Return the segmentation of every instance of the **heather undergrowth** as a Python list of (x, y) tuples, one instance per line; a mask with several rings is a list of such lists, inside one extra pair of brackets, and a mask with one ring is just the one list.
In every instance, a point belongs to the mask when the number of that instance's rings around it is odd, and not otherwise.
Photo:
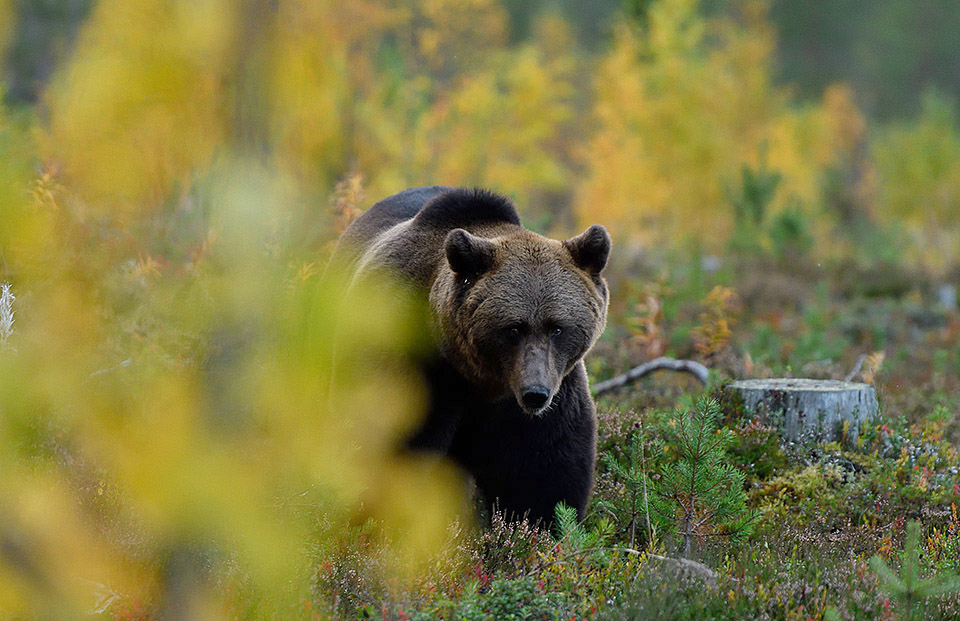
[[(900, 300), (849, 297), (841, 290), (813, 288), (814, 298), (769, 328), (777, 343), (758, 350), (754, 328), (766, 322), (737, 305), (734, 329), (701, 359), (714, 362), (715, 383), (703, 390), (689, 377), (662, 373), (599, 401), (599, 453), (596, 489), (587, 520), (572, 532), (543, 533), (526, 524), (507, 524), (494, 513), (490, 525), (476, 532), (470, 567), (463, 574), (465, 590), (414, 596), (424, 608), (449, 618), (499, 618), (505, 598), (512, 597), (520, 618), (861, 619), (952, 618), (960, 612), (960, 598), (952, 580), (960, 563), (960, 455), (954, 441), (958, 393), (950, 351), (958, 347), (957, 316), (926, 301), (920, 290)], [(724, 445), (723, 462), (739, 471), (747, 508), (756, 514), (746, 537), (695, 537), (689, 557), (701, 565), (694, 571), (676, 562), (677, 540), (658, 528), (663, 519), (650, 509), (660, 469), (675, 459), (677, 406), (696, 393), (718, 399), (717, 432), (730, 435)], [(801, 444), (782, 441), (772, 422), (749, 415), (723, 388), (727, 378), (742, 376), (747, 369), (760, 376), (783, 374), (845, 379), (861, 356), (856, 379), (875, 383), (882, 398), (881, 415), (845, 441)], [(659, 333), (669, 342), (671, 332), (709, 333), (717, 323), (716, 305), (708, 295), (715, 286), (706, 279), (683, 314), (660, 316)], [(908, 606), (872, 558), (882, 559), (891, 572), (900, 572), (910, 546), (916, 545), (915, 579), (942, 586), (917, 594)], [(600, 349), (615, 357), (593, 367), (604, 373), (631, 345)], [(748, 273), (714, 277), (734, 294)], [(919, 316), (933, 317), (912, 331), (896, 327)], [(799, 339), (811, 344), (801, 352), (781, 346)], [(883, 348), (873, 349), (877, 332), (890, 335)], [(667, 347), (664, 353), (697, 356), (697, 352)], [(915, 545), (906, 538), (912, 522), (919, 532)], [(398, 610), (388, 609), (387, 618), (402, 617)], [(909, 385), (900, 379), (906, 374), (918, 380)], [(827, 351), (816, 343), (832, 343)]]

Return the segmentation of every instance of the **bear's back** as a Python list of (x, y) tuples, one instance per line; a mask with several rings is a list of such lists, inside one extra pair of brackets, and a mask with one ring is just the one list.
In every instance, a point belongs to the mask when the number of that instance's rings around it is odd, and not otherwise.
[(516, 209), (512, 202), (504, 196), (482, 189), (449, 188), (435, 196), (416, 214), (414, 226), (421, 229), (446, 233), (455, 228), (463, 228), (468, 230), (479, 225), (492, 225), (507, 224), (520, 226), (520, 220)]
[(409, 189), (379, 201), (354, 221), (340, 239), (331, 262), (361, 270), (370, 265), (391, 269), (417, 281), (427, 280), (435, 270), (443, 240), (450, 230), (461, 228), (474, 231), (481, 227), (489, 229), (504, 225), (520, 226), (519, 216), (515, 207), (506, 197), (481, 189), (469, 189), (444, 186), (427, 186)]
[(454, 189), (447, 186), (426, 186), (409, 189), (380, 200), (357, 218), (342, 235), (334, 252), (331, 262), (346, 266), (352, 263), (363, 254), (380, 234), (398, 224), (412, 219), (429, 200), (442, 193)]

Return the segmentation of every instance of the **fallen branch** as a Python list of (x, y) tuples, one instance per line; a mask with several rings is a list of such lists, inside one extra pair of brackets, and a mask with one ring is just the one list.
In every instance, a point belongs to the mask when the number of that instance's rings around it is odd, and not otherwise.
[(844, 382), (851, 382), (861, 370), (864, 363), (867, 358), (866, 354), (861, 354), (858, 359), (855, 366), (851, 372), (845, 377)]
[(657, 370), (664, 369), (693, 374), (702, 384), (707, 385), (709, 378), (709, 371), (703, 364), (690, 360), (679, 360), (667, 357), (660, 357), (637, 366), (623, 374), (602, 382), (597, 383), (593, 388), (594, 395), (599, 395), (627, 385)]

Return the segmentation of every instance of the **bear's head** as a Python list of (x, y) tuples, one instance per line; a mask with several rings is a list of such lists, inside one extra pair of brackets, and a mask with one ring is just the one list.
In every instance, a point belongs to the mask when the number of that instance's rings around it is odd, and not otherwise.
[(432, 286), (431, 297), (441, 350), (459, 371), (493, 397), (512, 396), (526, 413), (540, 415), (547, 411), (563, 380), (592, 346), (605, 327), (609, 294), (601, 273), (606, 264), (612, 242), (603, 226), (594, 225), (579, 235), (563, 242), (550, 239), (518, 226), (511, 226), (492, 237), (481, 237), (458, 228), (448, 232), (443, 246), (446, 259)]

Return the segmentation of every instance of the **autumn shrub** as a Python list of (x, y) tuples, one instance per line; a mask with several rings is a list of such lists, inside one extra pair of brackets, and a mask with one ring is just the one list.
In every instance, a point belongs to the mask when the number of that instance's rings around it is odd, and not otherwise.
[(945, 523), (932, 528), (924, 543), (924, 549), (930, 556), (930, 562), (936, 569), (946, 569), (956, 572), (960, 569), (960, 520), (958, 516), (956, 503), (951, 503), (949, 516)]
[[(864, 138), (865, 123), (849, 88), (839, 85), (828, 88), (819, 102), (802, 106), (791, 105), (788, 93), (771, 81), (773, 34), (766, 20), (766, 2), (739, 2), (735, 18), (727, 14), (705, 17), (690, 0), (664, 0), (646, 4), (643, 27), (617, 26), (611, 48), (600, 61), (595, 81), (594, 116), (598, 127), (587, 146), (587, 174), (577, 194), (577, 212), (582, 221), (601, 221), (613, 227), (621, 240), (676, 244), (690, 237), (714, 253), (734, 238), (754, 247), (759, 246), (752, 230), (764, 219), (769, 221), (787, 207), (799, 205), (812, 220), (822, 202), (826, 172), (849, 158)], [(828, 238), (834, 223), (817, 215), (809, 234)], [(744, 170), (765, 172), (762, 177), (744, 177)], [(763, 193), (752, 192), (761, 187), (751, 181), (763, 179)], [(814, 249), (830, 255), (826, 245)]]
[(543, 584), (531, 577), (509, 579), (498, 579), (489, 584), (485, 593), (481, 594), (477, 591), (468, 592), (456, 605), (450, 618), (465, 621), (492, 621), (502, 619), (521, 621), (562, 618), (567, 617), (569, 608), (562, 593), (554, 592), (547, 592)]
[[(0, 112), (0, 611), (13, 617), (241, 617), (522, 618), (667, 616), (757, 618), (894, 618), (899, 612), (866, 563), (876, 553), (894, 570), (910, 519), (922, 521), (921, 571), (957, 570), (957, 374), (960, 330), (955, 310), (930, 305), (938, 286), (956, 277), (960, 137), (954, 100), (930, 92), (915, 119), (868, 123), (850, 86), (835, 83), (807, 102), (773, 79), (776, 41), (765, 0), (737, 0), (709, 13), (695, 0), (632, 0), (599, 47), (586, 49), (558, 12), (537, 15), (527, 36), (512, 34), (508, 7), (496, 0), (371, 1), (103, 0), (95, 4), (35, 107)], [(355, 289), (327, 259), (338, 235), (373, 202), (407, 187), (434, 183), (489, 186), (512, 197), (533, 229), (565, 235), (585, 222), (606, 224), (619, 243), (609, 269), (612, 301), (608, 333), (586, 363), (594, 379), (659, 355), (700, 358), (720, 377), (798, 374), (843, 378), (864, 355), (855, 379), (878, 383), (886, 416), (849, 443), (794, 446), (780, 441), (774, 425), (725, 406), (716, 421), (722, 443), (726, 490), (743, 486), (760, 519), (742, 547), (701, 523), (698, 557), (717, 575), (713, 585), (673, 578), (652, 555), (673, 527), (646, 517), (652, 494), (671, 493), (661, 470), (682, 463), (675, 403), (699, 388), (689, 376), (658, 375), (600, 400), (598, 485), (584, 524), (567, 519), (553, 535), (493, 514), (485, 528), (473, 529), (461, 478), (444, 462), (399, 456), (394, 448), (423, 410), (415, 362), (424, 354), (425, 308), (385, 283), (381, 291)], [(0, 3), (0, 44), (14, 32), (18, 3)], [(946, 597), (927, 606), (929, 615), (957, 619), (957, 602)], [(698, 504), (695, 519), (715, 516)]]
[(807, 524), (823, 530), (838, 528), (845, 524), (884, 524), (905, 515), (917, 515), (919, 503), (942, 516), (949, 515), (949, 507), (960, 495), (957, 454), (951, 446), (942, 440), (942, 429), (908, 425), (903, 422), (870, 425), (863, 429), (852, 447), (845, 448), (833, 443), (788, 450), (787, 454), (797, 465), (785, 468), (750, 491), (752, 502), (769, 518), (797, 524)]
[(732, 464), (746, 473), (746, 484), (751, 485), (769, 478), (781, 470), (787, 463), (787, 459), (780, 445), (780, 431), (772, 425), (756, 420), (745, 419), (738, 422), (733, 428), (733, 438), (727, 449), (727, 453)]
[(481, 584), (485, 585), (491, 576), (516, 577), (527, 572), (541, 555), (547, 552), (553, 543), (549, 533), (536, 527), (526, 520), (518, 521), (507, 521), (501, 512), (495, 510), (491, 516), (490, 527), (479, 533), (470, 545), (468, 561)]
[(958, 129), (956, 103), (932, 90), (924, 95), (919, 118), (883, 128), (871, 144), (871, 156), (877, 168), (879, 210), (885, 221), (903, 228), (911, 240), (905, 247), (913, 260), (939, 273), (956, 258), (958, 240), (955, 235), (960, 194), (960, 169), (957, 164), (960, 147), (960, 129)]
[(951, 572), (943, 571), (933, 577), (922, 577), (919, 558), (920, 554), (920, 523), (913, 521), (908, 524), (906, 539), (901, 557), (900, 575), (895, 573), (880, 556), (871, 557), (870, 566), (878, 577), (881, 589), (893, 600), (897, 602), (897, 609), (906, 619), (929, 618), (930, 600), (940, 596), (955, 594), (960, 592), (960, 578)]
[[(407, 580), (440, 554), (455, 516), (469, 516), (457, 475), (446, 465), (399, 455), (395, 446), (420, 414), (422, 402), (413, 365), (422, 350), (423, 307), (389, 284), (350, 287), (335, 265), (321, 278), (325, 225), (350, 213), (344, 201), (333, 201), (339, 213), (327, 213), (328, 197), (311, 207), (316, 192), (333, 194), (343, 136), (337, 122), (306, 123), (297, 85), (323, 95), (312, 102), (335, 117), (343, 111), (346, 67), (334, 61), (321, 67), (300, 64), (309, 55), (342, 60), (328, 35), (343, 15), (329, 6), (289, 2), (261, 15), (255, 2), (98, 3), (69, 61), (53, 80), (44, 117), (13, 122), (3, 115), (0, 187), (4, 204), (0, 281), (10, 284), (12, 321), (0, 362), (0, 607), (14, 616), (75, 617), (93, 609), (103, 614), (182, 617), (282, 616), (317, 609), (355, 610), (378, 596), (378, 579)], [(369, 523), (367, 547), (350, 538), (340, 552), (337, 535), (354, 523)], [(319, 559), (340, 558), (328, 580)], [(309, 18), (289, 29), (292, 12)]]

